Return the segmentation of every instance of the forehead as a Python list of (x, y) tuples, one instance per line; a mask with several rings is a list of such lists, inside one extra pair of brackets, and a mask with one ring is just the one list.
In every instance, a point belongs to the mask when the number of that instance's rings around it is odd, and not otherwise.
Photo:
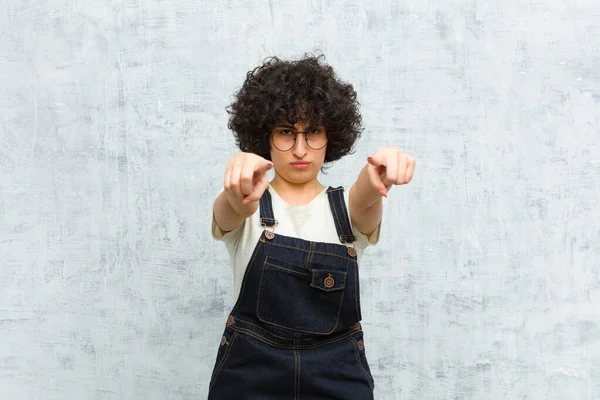
[(275, 115), (273, 115), (274, 124), (273, 127), (282, 126), (293, 126), (302, 129), (309, 126), (318, 126), (322, 125), (321, 117), (314, 107), (316, 106), (312, 106), (306, 101), (300, 101), (299, 103), (289, 108), (285, 106), (277, 110)]
[[(298, 129), (302, 129), (312, 125), (311, 124), (310, 121), (304, 120), (297, 121), (293, 124), (288, 121), (284, 120), (279, 120), (281, 121), (276, 122), (274, 126), (275, 128), (282, 127), (292, 127)], [(319, 124), (315, 125), (318, 126), (322, 126)]]
[(275, 123), (275, 127), (295, 127), (302, 126), (306, 125), (305, 121), (297, 121), (294, 123), (292, 123), (286, 120), (279, 120)]

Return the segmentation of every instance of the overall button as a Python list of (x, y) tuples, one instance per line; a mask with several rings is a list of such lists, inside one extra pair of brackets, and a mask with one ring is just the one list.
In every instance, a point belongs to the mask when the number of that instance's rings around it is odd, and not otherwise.
[(228, 343), (226, 337), (224, 336), (222, 336), (221, 342), (221, 346), (223, 346)]
[(235, 319), (234, 321), (234, 317), (230, 315), (227, 320), (226, 325), (234, 325)]
[(358, 344), (358, 349), (361, 351), (365, 350), (364, 349), (364, 343), (361, 339), (359, 342), (358, 340), (357, 346)]
[(312, 274), (311, 287), (322, 290), (328, 292), (340, 291), (344, 290), (346, 286), (346, 282), (347, 272), (343, 271), (337, 271), (313, 269)]
[(329, 289), (330, 288), (334, 286), (335, 282), (335, 281), (330, 273), (324, 280), (324, 283), (325, 287)]

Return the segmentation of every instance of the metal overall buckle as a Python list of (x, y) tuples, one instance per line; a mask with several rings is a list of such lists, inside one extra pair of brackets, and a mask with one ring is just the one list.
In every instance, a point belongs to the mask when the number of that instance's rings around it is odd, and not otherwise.
[(264, 222), (262, 217), (261, 216), (260, 221), (261, 226), (263, 226), (265, 233), (265, 237), (270, 240), (271, 240), (275, 237), (274, 230), (275, 226), (277, 226), (279, 222), (276, 219), (274, 225), (270, 226), (271, 230), (269, 230), (267, 226)]
[[(355, 239), (352, 243), (352, 247), (347, 246), (346, 245), (348, 254), (352, 257), (356, 257), (357, 253), (356, 246), (356, 241)], [(339, 238), (341, 242), (345, 244), (348, 243), (345, 239), (344, 236), (346, 235), (341, 235)]]
[(352, 247), (348, 247), (348, 254), (352, 257), (356, 257), (357, 253), (356, 246), (356, 242), (352, 242)]

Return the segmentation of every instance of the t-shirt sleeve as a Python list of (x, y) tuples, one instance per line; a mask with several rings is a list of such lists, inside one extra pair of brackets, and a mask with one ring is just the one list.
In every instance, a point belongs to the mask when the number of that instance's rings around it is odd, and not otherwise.
[[(359, 231), (357, 227), (352, 222), (352, 229), (355, 236), (356, 236), (359, 243), (363, 248), (376, 245), (379, 241), (382, 221), (381, 220), (377, 227), (374, 231), (367, 235)], [(345, 189), (344, 192), (345, 201), (349, 216), (351, 221), (352, 221), (350, 213), (349, 200), (349, 189)]]

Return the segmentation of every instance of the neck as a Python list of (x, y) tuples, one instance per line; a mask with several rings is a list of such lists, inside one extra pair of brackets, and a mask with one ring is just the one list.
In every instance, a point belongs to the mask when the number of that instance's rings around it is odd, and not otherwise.
[(297, 183), (287, 181), (276, 173), (275, 178), (271, 181), (271, 185), (278, 195), (289, 204), (298, 205), (303, 205), (307, 204), (312, 200), (323, 190), (324, 186), (316, 179), (307, 182)]

